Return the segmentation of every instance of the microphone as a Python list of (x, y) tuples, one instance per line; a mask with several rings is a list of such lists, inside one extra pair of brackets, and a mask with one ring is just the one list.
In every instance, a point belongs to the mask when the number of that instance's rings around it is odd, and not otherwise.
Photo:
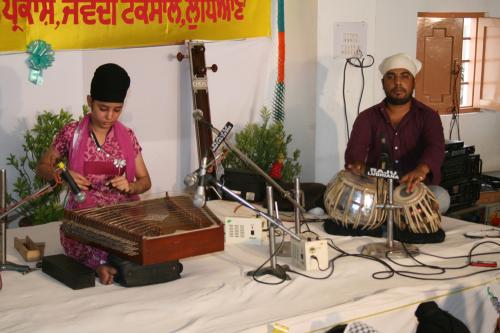
[(198, 184), (196, 192), (194, 195), (193, 202), (194, 206), (198, 208), (202, 208), (205, 204), (206, 199), (205, 198), (205, 177), (207, 169), (207, 157), (203, 157), (202, 162), (202, 164), (200, 168), (198, 180)]
[(381, 139), (381, 147), (382, 145), (379, 163), (379, 168), (385, 171), (386, 170), (391, 167), (390, 166), (390, 158), (389, 156), (387, 143), (384, 131), (383, 133), (382, 131), (380, 141)]
[(62, 162), (58, 162), (57, 166), (60, 171), (61, 177), (68, 185), (71, 191), (74, 195), (75, 200), (79, 203), (85, 201), (86, 197), (86, 196), (85, 192), (81, 191), (80, 189), (71, 175), (66, 168), (65, 164)]
[[(190, 187), (196, 184), (197, 184), (199, 176), (200, 168), (198, 168), (191, 173), (186, 175), (183, 180), (184, 184), (188, 187)], [(214, 164), (219, 158), (224, 155), (224, 152), (221, 152), (215, 156), (207, 165), (207, 168)]]
[(184, 181), (185, 186), (190, 187), (196, 184), (198, 180), (198, 175), (197, 173), (199, 169), (198, 169), (193, 172), (189, 174), (184, 177)]

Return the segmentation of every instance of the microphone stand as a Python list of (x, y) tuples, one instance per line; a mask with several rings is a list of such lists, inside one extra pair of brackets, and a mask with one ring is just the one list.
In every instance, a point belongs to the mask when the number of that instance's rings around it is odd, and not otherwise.
[(387, 203), (375, 205), (377, 206), (375, 207), (387, 210), (387, 217), (386, 221), (387, 227), (387, 238), (386, 242), (376, 242), (363, 246), (361, 253), (365, 255), (373, 256), (379, 258), (386, 258), (389, 254), (393, 257), (398, 258), (406, 258), (410, 256), (415, 256), (419, 254), (418, 248), (414, 245), (408, 244), (404, 246), (400, 242), (394, 241), (393, 236), (394, 222), (393, 218), (394, 210), (402, 207), (393, 203), (393, 192), (394, 180), (398, 180), (399, 178), (396, 172), (391, 170), (385, 170), (371, 168), (367, 175), (383, 179), (383, 181), (387, 180), (388, 184), (388, 196)]
[[(286, 256), (291, 256), (291, 250), (290, 242), (287, 244), (281, 244), (277, 251), (275, 251), (274, 227), (278, 227), (295, 240), (300, 241), (299, 232), (300, 234), (300, 214), (305, 213), (305, 209), (300, 204), (300, 183), (298, 178), (295, 179), (296, 198), (293, 198), (290, 192), (285, 190), (273, 179), (248, 157), (241, 151), (226, 140), (226, 136), (222, 136), (222, 141), (228, 149), (234, 153), (239, 159), (261, 176), (271, 185), (266, 187), (267, 198), (268, 202), (268, 211), (269, 215), (267, 215), (236, 194), (209, 175), (208, 177), (215, 187), (220, 189), (236, 201), (249, 208), (268, 221), (269, 229), (271, 267), (250, 272), (246, 275), (258, 276), (266, 274), (270, 274), (276, 276), (281, 279), (288, 280), (291, 278), (285, 273), (289, 266), (283, 266), (277, 265), (275, 256), (280, 252), (279, 255)], [(281, 193), (283, 197), (293, 205), (295, 213), (295, 218), (296, 234), (290, 231), (282, 225), (281, 220), (272, 218), (273, 212), (272, 186)], [(218, 137), (221, 132), (210, 123), (203, 119), (203, 112), (200, 110), (194, 110), (193, 116), (197, 122), (202, 123), (210, 128)], [(188, 183), (191, 183), (191, 176), (197, 171), (187, 176)], [(278, 213), (276, 207), (276, 214)]]
[[(292, 253), (291, 245), (291, 241), (287, 240), (288, 241), (283, 241), (278, 251), (278, 256), (285, 257), (291, 257)], [(294, 221), (295, 231), (296, 235), (300, 235), (301, 231), (301, 211), (297, 206), (294, 209)], [(301, 199), (300, 194), (300, 182), (299, 177), (295, 177), (294, 182), (295, 201), (298, 205), (299, 208), (300, 206)]]
[(216, 187), (220, 189), (241, 204), (255, 212), (259, 216), (267, 220), (269, 226), (270, 256), (271, 266), (269, 267), (247, 272), (247, 276), (259, 276), (267, 274), (273, 275), (283, 280), (288, 280), (292, 279), (285, 272), (290, 269), (287, 265), (281, 266), (276, 263), (275, 250), (274, 227), (277, 227), (294, 239), (300, 242), (300, 237), (295, 234), (283, 226), (282, 222), (272, 216), (273, 208), (272, 188), (268, 185), (266, 188), (268, 204), (268, 209), (269, 215), (263, 212), (219, 182), (211, 177), (209, 177), (211, 183)]
[[(280, 185), (240, 150), (224, 139), (223, 141), (226, 146), (241, 160), (257, 173), (265, 179), (267, 183), (280, 192), (285, 199), (292, 204), (294, 208), (300, 210), (301, 213), (306, 213), (305, 209), (300, 204), (300, 203), (293, 198), (291, 193), (282, 188)], [(221, 132), (210, 123), (206, 121), (201, 117), (196, 115), (196, 113), (203, 113), (197, 109), (193, 115), (196, 120), (210, 127), (212, 131), (218, 135)]]
[[(269, 274), (274, 276), (282, 280), (291, 280), (290, 276), (285, 272), (289, 271), (289, 265), (282, 265), (277, 264), (277, 257), (276, 259), (277, 252), (275, 249), (275, 228), (274, 224), (268, 221), (269, 245), (270, 267), (265, 267), (252, 271), (247, 272), (247, 276), (261, 276)], [(274, 216), (273, 195), (272, 186), (266, 186), (266, 196), (268, 208), (268, 212), (269, 216)], [(278, 247), (278, 252), (280, 249)], [(283, 244), (279, 245), (282, 246)]]
[(49, 183), (34, 193), (28, 196), (10, 207), (6, 208), (6, 189), (7, 185), (6, 178), (6, 169), (0, 169), (0, 210), (3, 212), (0, 216), (1, 239), (0, 258), (0, 271), (16, 271), (25, 274), (35, 270), (27, 265), (20, 265), (6, 261), (6, 256), (7, 251), (6, 242), (6, 226), (7, 222), (6, 217), (12, 212), (24, 204), (40, 196), (53, 190), (54, 184)]

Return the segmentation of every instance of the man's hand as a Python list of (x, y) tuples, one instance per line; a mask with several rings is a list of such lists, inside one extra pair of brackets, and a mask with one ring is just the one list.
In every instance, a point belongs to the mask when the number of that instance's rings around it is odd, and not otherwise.
[(403, 184), (407, 184), (407, 192), (412, 193), (416, 185), (417, 184), (424, 181), (425, 180), (427, 175), (430, 171), (429, 167), (425, 164), (419, 164), (416, 168), (405, 175), (401, 178), (400, 183)]
[(366, 170), (366, 166), (365, 163), (361, 162), (354, 162), (347, 165), (346, 169), (352, 172), (357, 175), (362, 176), (364, 175)]

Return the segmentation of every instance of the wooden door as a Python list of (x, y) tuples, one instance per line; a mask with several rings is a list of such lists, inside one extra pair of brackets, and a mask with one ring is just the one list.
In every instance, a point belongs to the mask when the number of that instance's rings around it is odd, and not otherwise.
[(417, 58), (421, 61), (423, 65), (422, 69), (416, 78), (416, 98), (437, 111), (441, 114), (449, 114), (453, 107), (453, 98), (457, 99), (460, 92), (460, 69), (462, 58), (463, 18), (449, 18), (419, 17), (417, 27)]

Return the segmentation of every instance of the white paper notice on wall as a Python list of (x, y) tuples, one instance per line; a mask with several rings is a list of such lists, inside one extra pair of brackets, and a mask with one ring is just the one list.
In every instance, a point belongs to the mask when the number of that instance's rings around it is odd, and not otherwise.
[(366, 50), (367, 46), (367, 22), (336, 22), (334, 25), (334, 42), (333, 40), (334, 50), (333, 54), (335, 58), (341, 58), (346, 59), (352, 57), (361, 57), (367, 54)]

